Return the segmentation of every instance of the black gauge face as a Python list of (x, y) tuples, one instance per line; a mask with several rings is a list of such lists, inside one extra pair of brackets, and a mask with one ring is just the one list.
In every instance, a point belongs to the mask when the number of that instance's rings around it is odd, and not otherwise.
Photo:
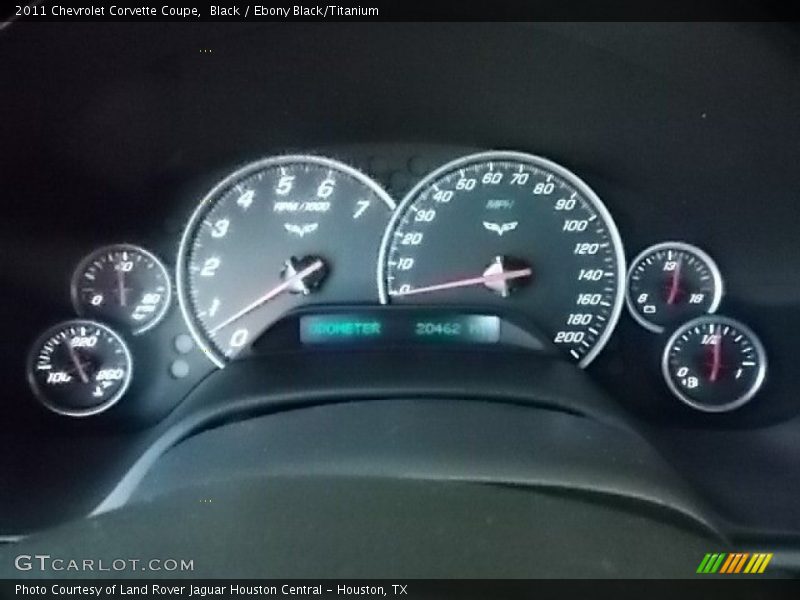
[(72, 282), (72, 298), (76, 311), (81, 315), (117, 325), (136, 334), (149, 330), (161, 321), (169, 306), (171, 298), (171, 285), (169, 276), (163, 264), (153, 254), (137, 246), (126, 244), (119, 244), (98, 249), (83, 260), (75, 271)]
[(72, 416), (88, 416), (104, 411), (117, 402), (125, 392), (131, 379), (132, 367), (129, 351), (120, 336), (106, 326), (93, 321), (80, 319), (65, 322), (50, 329), (38, 339), (33, 348), (28, 362), (28, 376), (34, 393), (44, 406), (57, 413)]
[(419, 183), (403, 201), (384, 237), (378, 278), (383, 302), (425, 304), (458, 304), (493, 308), (496, 312), (524, 314), (561, 352), (585, 367), (604, 346), (618, 319), (623, 296), (624, 256), (616, 226), (602, 202), (585, 183), (563, 167), (539, 157), (514, 152), (491, 152), (464, 157), (442, 167)]
[(723, 292), (723, 284), (719, 270), (710, 256), (698, 248), (681, 242), (665, 242), (648, 248), (633, 261), (628, 275), (626, 297), (628, 307), (633, 317), (644, 327), (655, 332), (661, 332), (665, 329), (706, 313), (713, 313), (718, 308)]
[(199, 344), (218, 367), (243, 351), (268, 327), (289, 310), (305, 303), (374, 303), (377, 297), (373, 276), (380, 239), (394, 204), (385, 192), (367, 176), (339, 162), (315, 156), (286, 156), (267, 159), (244, 167), (221, 182), (205, 198), (192, 217), (182, 239), (178, 262), (178, 284), (181, 308)]
[(674, 332), (666, 346), (662, 362), (663, 374), (671, 391), (680, 399), (694, 408), (708, 412), (722, 412), (734, 409), (748, 402), (757, 392), (765, 379), (766, 369), (766, 356), (762, 345), (757, 337), (749, 328), (734, 320), (719, 316), (702, 316), (686, 323)]

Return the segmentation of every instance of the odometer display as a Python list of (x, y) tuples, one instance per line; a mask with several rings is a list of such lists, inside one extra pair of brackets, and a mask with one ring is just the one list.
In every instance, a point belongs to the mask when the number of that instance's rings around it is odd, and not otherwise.
[(625, 263), (619, 235), (611, 216), (596, 194), (569, 170), (540, 157), (514, 152), (490, 152), (463, 157), (446, 165), (426, 177), (404, 198), (384, 237), (377, 281), (383, 303), (442, 304), (492, 307), (495, 311), (523, 315), (558, 348), (582, 366), (589, 364), (605, 344), (618, 319), (623, 300)]

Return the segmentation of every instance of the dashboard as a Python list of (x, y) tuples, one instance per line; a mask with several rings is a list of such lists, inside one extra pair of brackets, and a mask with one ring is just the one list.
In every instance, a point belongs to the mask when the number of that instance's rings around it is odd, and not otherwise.
[(0, 473), (12, 482), (0, 499), (0, 533), (16, 535), (91, 513), (167, 424), (191, 414), (192, 397), (231, 386), (241, 398), (282, 389), (284, 406), (409, 395), (497, 394), (499, 401), (518, 402), (532, 388), (524, 365), (540, 360), (569, 367), (572, 379), (590, 382), (642, 431), (734, 537), (784, 540), (799, 533), (800, 410), (794, 348), (800, 328), (800, 257), (797, 242), (800, 37), (793, 26), (773, 24), (391, 24), (322, 26), (315, 24), (111, 24), (100, 31), (85, 24), (20, 23), (0, 33), (13, 89), (4, 86), (0, 106), (8, 118), (0, 126), (2, 243), (4, 417), (0, 426), (7, 449)]
[[(744, 323), (715, 314), (723, 297), (724, 280), (716, 263), (704, 250), (685, 242), (660, 242), (642, 251), (627, 268), (622, 240), (611, 214), (595, 192), (575, 174), (546, 158), (514, 151), (485, 151), (461, 156), (423, 175), (398, 204), (375, 180), (343, 162), (318, 155), (280, 155), (251, 162), (223, 178), (198, 202), (180, 238), (174, 276), (179, 312), (190, 335), (179, 334), (171, 342), (176, 352), (188, 353), (195, 345), (215, 367), (278, 351), (316, 351), (435, 344), (465, 348), (496, 345), (554, 355), (587, 368), (611, 338), (626, 300), (631, 317), (650, 332), (671, 334), (662, 351), (662, 374), (674, 397), (703, 412), (723, 412), (740, 407), (756, 396), (767, 375), (767, 354), (758, 336)], [(133, 337), (155, 329), (172, 306), (172, 275), (164, 263), (148, 250), (125, 242), (93, 249), (76, 267), (70, 285), (73, 308), (79, 317), (52, 326), (32, 345), (27, 372), (32, 390), (43, 406), (63, 416), (92, 416), (111, 408), (128, 392), (134, 369), (131, 351), (116, 328)], [(184, 359), (172, 361), (168, 371), (175, 380), (187, 377), (191, 369)]]

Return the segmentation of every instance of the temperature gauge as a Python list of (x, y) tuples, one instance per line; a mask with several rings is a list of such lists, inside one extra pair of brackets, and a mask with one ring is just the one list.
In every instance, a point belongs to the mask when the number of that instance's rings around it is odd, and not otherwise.
[(667, 343), (662, 360), (662, 371), (670, 390), (682, 401), (696, 409), (708, 412), (723, 412), (732, 410), (745, 404), (758, 392), (765, 379), (767, 364), (765, 351), (757, 336), (746, 326), (732, 319), (714, 315), (699, 317), (686, 323), (675, 331)]
[(89, 255), (79, 264), (73, 277), (71, 289), (73, 303), (78, 314), (108, 322), (125, 328), (136, 335), (152, 328), (162, 319), (170, 303), (171, 288), (169, 276), (163, 264), (154, 255), (142, 248), (128, 244), (119, 244), (98, 249)]
[(130, 382), (132, 370), (131, 356), (126, 345), (119, 335), (105, 325), (89, 320), (78, 319), (59, 324), (46, 331), (36, 342), (28, 361), (28, 378), (35, 395), (45, 407), (57, 413), (70, 416), (87, 416), (99, 413), (111, 407), (123, 396)]
[(695, 246), (680, 242), (666, 242), (649, 247), (634, 259), (627, 276), (626, 297), (627, 305), (632, 315), (642, 326), (656, 333), (663, 332), (666, 328), (703, 314), (716, 312), (723, 294), (723, 285), (719, 270), (710, 256)]

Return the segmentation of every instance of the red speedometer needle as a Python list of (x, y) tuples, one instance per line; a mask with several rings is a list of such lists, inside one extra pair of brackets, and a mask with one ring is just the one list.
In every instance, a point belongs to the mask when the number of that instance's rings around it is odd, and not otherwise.
[(721, 346), (722, 340), (721, 327), (719, 327), (716, 332), (714, 338), (714, 342), (712, 348), (712, 357), (711, 368), (709, 376), (709, 382), (716, 382), (719, 376), (721, 368)]
[(533, 274), (531, 267), (522, 269), (492, 273), (487, 273), (481, 276), (472, 278), (457, 280), (428, 286), (415, 288), (407, 290), (394, 292), (392, 296), (406, 296), (442, 290), (495, 283), (529, 277)]
[(677, 298), (679, 290), (680, 276), (682, 261), (678, 259), (675, 269), (673, 270), (670, 287), (669, 294), (668, 293), (667, 303), (671, 305), (674, 304)]
[(305, 279), (310, 275), (324, 268), (325, 264), (322, 260), (318, 259), (308, 266), (286, 278), (282, 282), (248, 305), (210, 330), (209, 333), (214, 334), (223, 328), (249, 313)]

